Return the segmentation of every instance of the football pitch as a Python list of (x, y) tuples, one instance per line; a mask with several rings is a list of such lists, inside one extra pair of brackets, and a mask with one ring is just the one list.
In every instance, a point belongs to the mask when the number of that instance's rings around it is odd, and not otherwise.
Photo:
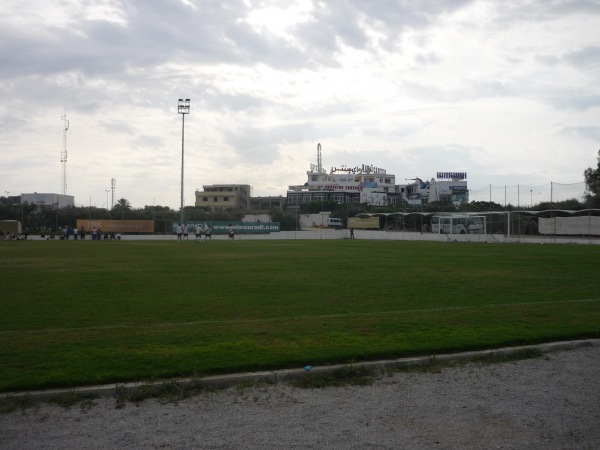
[(0, 241), (0, 392), (57, 387), (156, 380), (164, 378), (286, 368), (443, 353), (562, 340), (600, 337), (599, 248), (585, 245), (493, 244), (350, 240), (209, 242), (141, 241)]

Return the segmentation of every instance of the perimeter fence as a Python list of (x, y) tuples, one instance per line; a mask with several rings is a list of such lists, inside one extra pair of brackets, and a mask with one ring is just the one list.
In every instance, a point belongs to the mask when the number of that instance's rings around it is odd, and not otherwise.
[(478, 201), (495, 203), (505, 206), (511, 205), (517, 208), (532, 208), (542, 203), (550, 203), (563, 202), (569, 200), (574, 199), (581, 203), (584, 203), (585, 181), (574, 183), (563, 183), (551, 182), (540, 185), (526, 185), (496, 186), (490, 185), (477, 189), (469, 188), (469, 201)]

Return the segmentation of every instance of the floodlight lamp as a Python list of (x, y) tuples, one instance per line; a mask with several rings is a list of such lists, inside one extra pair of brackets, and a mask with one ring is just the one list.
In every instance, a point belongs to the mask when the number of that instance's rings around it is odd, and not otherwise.
[(186, 99), (185, 102), (183, 99), (179, 99), (178, 102), (178, 113), (183, 114), (189, 114), (190, 103), (190, 99)]

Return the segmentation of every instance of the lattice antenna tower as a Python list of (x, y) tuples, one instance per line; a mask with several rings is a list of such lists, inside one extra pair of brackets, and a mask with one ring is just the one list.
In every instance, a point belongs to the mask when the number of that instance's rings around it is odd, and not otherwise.
[(67, 132), (69, 128), (69, 121), (67, 120), (66, 109), (65, 107), (65, 114), (60, 118), (64, 121), (63, 140), (63, 148), (61, 152), (62, 179), (62, 194), (66, 196), (67, 190), (67, 166), (66, 168), (67, 162)]
[(321, 149), (321, 145), (322, 144), (318, 143), (317, 148), (317, 172), (320, 173), (322, 172), (322, 162)]
[(116, 184), (116, 180), (115, 178), (111, 178), (111, 203), (110, 208), (112, 211), (112, 208), (115, 203), (115, 198)]

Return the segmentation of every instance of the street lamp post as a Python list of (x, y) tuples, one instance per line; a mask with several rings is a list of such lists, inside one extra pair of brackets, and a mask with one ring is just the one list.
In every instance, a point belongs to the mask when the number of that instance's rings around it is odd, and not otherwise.
[(184, 133), (185, 115), (189, 114), (190, 104), (190, 99), (178, 99), (178, 113), (182, 115), (182, 140), (181, 163), (181, 192), (180, 215), (180, 221), (182, 225), (185, 219), (184, 214)]
[(108, 203), (108, 193), (111, 191), (109, 190), (105, 190), (106, 194), (106, 209), (109, 210), (112, 208), (109, 208)]
[(530, 208), (532, 208), (532, 190), (530, 190)]

